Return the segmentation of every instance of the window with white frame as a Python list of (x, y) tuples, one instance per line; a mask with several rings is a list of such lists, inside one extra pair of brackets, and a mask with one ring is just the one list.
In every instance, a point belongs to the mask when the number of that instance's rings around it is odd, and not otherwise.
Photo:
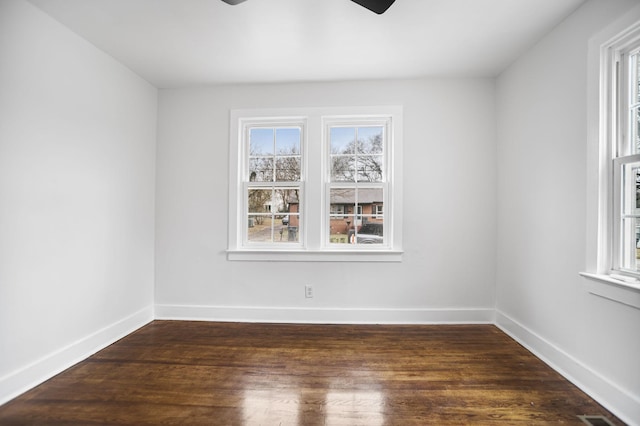
[(588, 188), (588, 202), (597, 214), (588, 214), (588, 221), (591, 232), (588, 240), (589, 252), (586, 276), (607, 281), (611, 279), (633, 282), (640, 276), (640, 135), (640, 21), (625, 29), (620, 27), (619, 32), (596, 36), (590, 43), (590, 63), (594, 71), (590, 76), (589, 118), (590, 126), (588, 156), (594, 159), (589, 161)]
[(304, 126), (304, 121), (273, 121), (257, 120), (246, 122), (243, 127), (243, 136), (242, 199), (244, 204), (243, 215), (247, 219), (242, 228), (244, 246), (249, 244), (268, 246), (276, 244), (289, 244), (300, 245), (300, 212), (298, 208), (302, 195), (302, 153)]
[[(339, 202), (347, 206), (347, 216), (329, 215), (328, 233), (329, 243), (358, 245), (367, 244), (379, 244), (383, 246), (389, 243), (384, 231), (384, 217), (376, 214), (375, 205), (384, 205), (387, 192), (388, 129), (390, 124), (387, 118), (334, 119), (330, 118), (325, 120), (325, 134), (327, 138), (329, 172), (327, 176), (328, 199), (331, 204)], [(338, 238), (345, 234), (347, 238)]]
[(400, 175), (402, 152), (402, 107), (384, 107), (267, 109), (263, 110), (233, 110), (231, 115), (229, 206), (229, 240), (228, 259), (233, 260), (266, 260), (401, 261), (401, 219), (402, 189)]
[(588, 132), (587, 155), (587, 246), (586, 271), (580, 274), (586, 278), (585, 287), (590, 293), (640, 309), (640, 264), (639, 260), (640, 214), (640, 54), (640, 8), (604, 29), (589, 41), (587, 112)]
[(636, 37), (613, 47), (611, 53), (610, 62), (611, 84), (608, 104), (611, 108), (610, 161), (613, 174), (612, 189), (612, 207), (611, 236), (612, 245), (611, 270), (625, 274), (637, 275), (640, 271), (639, 253), (640, 225), (640, 92), (640, 40)]

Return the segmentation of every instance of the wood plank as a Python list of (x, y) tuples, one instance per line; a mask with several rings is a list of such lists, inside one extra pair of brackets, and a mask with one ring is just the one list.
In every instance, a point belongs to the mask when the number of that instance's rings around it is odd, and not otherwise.
[(605, 415), (614, 425), (623, 423), (497, 328), (490, 325), (300, 325), (155, 321), (0, 408), (0, 424), (109, 424), (132, 425), (182, 424), (195, 425), (373, 425), (548, 424), (583, 425), (577, 415)]

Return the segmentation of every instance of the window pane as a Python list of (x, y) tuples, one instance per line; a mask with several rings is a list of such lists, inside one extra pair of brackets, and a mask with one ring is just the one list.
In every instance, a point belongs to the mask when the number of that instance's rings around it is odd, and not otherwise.
[(262, 182), (273, 181), (274, 170), (273, 169), (274, 163), (272, 157), (260, 157), (256, 158), (251, 158), (249, 161), (249, 181)]
[(371, 216), (364, 215), (362, 219), (363, 223), (360, 227), (356, 229), (355, 242), (357, 244), (383, 244), (383, 219), (375, 219)]
[(249, 189), (248, 194), (248, 213), (270, 213), (272, 210), (273, 202), (272, 197), (273, 193), (271, 189)]
[(300, 214), (296, 214), (260, 215), (250, 214), (248, 220), (248, 231), (247, 233), (249, 242), (275, 243), (288, 243), (300, 241)]
[(343, 213), (338, 215), (330, 215), (329, 226), (329, 242), (333, 244), (350, 244), (350, 237), (355, 234), (353, 224), (355, 221), (353, 215), (345, 216)]
[(345, 213), (345, 206), (341, 204), (331, 204), (330, 207), (330, 216), (337, 217), (343, 217)]
[(272, 225), (273, 221), (271, 215), (265, 215), (249, 214), (247, 223), (248, 229), (247, 236), (249, 242), (272, 242)]
[(300, 188), (276, 188), (274, 192), (275, 192), (274, 197), (277, 201), (278, 208), (276, 212), (285, 213), (295, 213), (299, 212), (299, 207)]
[(333, 244), (383, 244), (383, 199), (384, 193), (383, 188), (330, 188), (329, 222), (329, 242)]
[(356, 137), (356, 128), (352, 127), (332, 127), (330, 130), (330, 144), (331, 154), (353, 154), (354, 152)]
[(281, 182), (285, 182), (300, 181), (301, 175), (301, 158), (298, 156), (293, 156), (291, 157), (276, 157), (276, 169), (275, 171), (276, 181)]
[(277, 155), (285, 155), (300, 154), (301, 132), (300, 128), (283, 128), (276, 130), (276, 151)]
[(333, 244), (346, 244), (357, 245), (382, 244), (384, 241), (384, 221), (369, 215), (362, 215), (359, 220), (356, 216), (352, 215), (344, 217), (337, 217), (331, 216), (329, 226), (329, 242)]
[(248, 242), (257, 243), (300, 242), (300, 216), (299, 207), (300, 187), (285, 187), (257, 188), (248, 188), (247, 195), (247, 238)]
[(376, 126), (374, 127), (358, 127), (358, 154), (383, 154), (383, 126)]
[(276, 226), (278, 229), (275, 242), (300, 242), (300, 215), (291, 213), (283, 216), (282, 217), (279, 222)]
[(630, 109), (630, 127), (631, 125), (630, 134), (631, 134), (630, 139), (630, 147), (629, 147), (631, 154), (635, 154), (640, 152), (640, 107), (635, 107)]
[(622, 213), (620, 235), (620, 259), (622, 268), (626, 269), (637, 270), (637, 251), (639, 234), (640, 216), (640, 162), (628, 163), (622, 166)]
[(356, 174), (355, 160), (355, 156), (332, 156), (331, 161), (331, 182), (354, 182)]
[(357, 194), (358, 200), (358, 204), (364, 207), (364, 214), (371, 214), (372, 205), (382, 205), (384, 198), (383, 188), (359, 188)]
[(274, 130), (271, 128), (252, 128), (250, 131), (250, 155), (254, 156), (263, 155), (274, 155)]
[(357, 164), (357, 180), (360, 182), (381, 182), (383, 177), (382, 169), (383, 165), (383, 159), (381, 155), (364, 155), (358, 157)]
[(352, 213), (354, 212), (353, 208), (355, 204), (355, 200), (356, 192), (355, 188), (330, 188), (330, 205), (343, 205), (343, 213)]
[(640, 215), (640, 163), (632, 163), (624, 164), (622, 178), (623, 176), (623, 195), (622, 199), (623, 207), (623, 215)]
[(639, 103), (640, 101), (640, 62), (638, 53), (630, 56), (630, 64), (629, 68), (630, 72), (630, 104)]
[(639, 251), (640, 227), (640, 219), (636, 218), (624, 218), (621, 229), (622, 236), (621, 241), (621, 265), (623, 269), (632, 270), (640, 270), (639, 266), (640, 266), (638, 257)]

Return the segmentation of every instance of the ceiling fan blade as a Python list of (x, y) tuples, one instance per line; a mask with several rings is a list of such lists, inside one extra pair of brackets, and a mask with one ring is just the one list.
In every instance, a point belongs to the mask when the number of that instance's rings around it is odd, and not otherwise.
[[(351, 0), (354, 2), (378, 14), (382, 14), (393, 4), (395, 0)], [(232, 5), (236, 5), (241, 3), (246, 0), (221, 0), (226, 3)]]
[(393, 4), (395, 0), (351, 0), (354, 2), (378, 14), (382, 14)]

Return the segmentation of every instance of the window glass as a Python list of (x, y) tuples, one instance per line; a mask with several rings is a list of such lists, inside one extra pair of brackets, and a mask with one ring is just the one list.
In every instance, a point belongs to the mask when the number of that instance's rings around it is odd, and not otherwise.
[(622, 165), (622, 209), (620, 229), (621, 238), (620, 239), (621, 250), (620, 259), (622, 268), (630, 270), (639, 270), (638, 250), (640, 234), (640, 194), (640, 162), (633, 163), (627, 163)]
[(331, 177), (331, 181), (338, 182), (379, 182), (383, 181), (384, 148), (383, 137), (384, 126), (369, 126), (367, 127), (331, 127), (330, 133)]
[(250, 155), (255, 156), (270, 156), (274, 154), (274, 129), (270, 128), (252, 128), (250, 131)]
[(284, 188), (256, 189), (250, 187), (248, 191), (248, 203), (247, 242), (257, 243), (299, 242), (300, 224), (300, 215), (298, 207), (299, 188)]
[(639, 88), (640, 82), (640, 72), (638, 72), (640, 65), (639, 55), (637, 53), (629, 56), (629, 79), (628, 88), (629, 92), (628, 96), (629, 102), (629, 127), (630, 136), (627, 149), (632, 155), (640, 152), (640, 92)]
[(251, 128), (249, 139), (249, 181), (266, 182), (272, 181), (285, 182), (300, 181), (301, 177), (301, 128)]

